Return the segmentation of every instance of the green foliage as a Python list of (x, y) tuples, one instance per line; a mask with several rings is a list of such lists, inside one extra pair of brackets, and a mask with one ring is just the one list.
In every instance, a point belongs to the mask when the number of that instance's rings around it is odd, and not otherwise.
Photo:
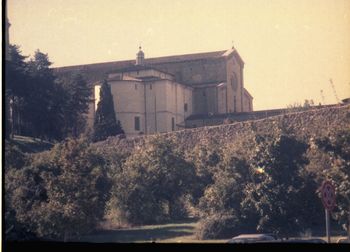
[(350, 166), (350, 129), (345, 129), (347, 130), (339, 131), (329, 136), (316, 140), (316, 144), (321, 151), (325, 154), (327, 159), (331, 166), (327, 169), (323, 169), (323, 179), (328, 179), (332, 181), (335, 187), (336, 191), (336, 203), (335, 216), (341, 225), (347, 230), (350, 236)]
[[(335, 122), (339, 127), (326, 128), (336, 124), (331, 119), (325, 127), (321, 123), (317, 128), (309, 129), (309, 121), (305, 121), (298, 115), (285, 115), (277, 120), (264, 120), (261, 124), (252, 121), (244, 126), (230, 125), (229, 131), (223, 127), (156, 136), (150, 136), (136, 140), (112, 138), (105, 142), (95, 143), (93, 148), (89, 148), (87, 143), (79, 140), (62, 143), (49, 152), (34, 155), (32, 160), (8, 144), (5, 149), (5, 207), (5, 227), (7, 236), (22, 237), (31, 230), (41, 237), (51, 237), (62, 238), (66, 235), (80, 234), (92, 230), (104, 214), (105, 202), (108, 198), (110, 192), (112, 197), (108, 203), (109, 213), (122, 222), (129, 224), (152, 224), (166, 220), (174, 220), (184, 217), (188, 209), (185, 200), (192, 199), (192, 206), (201, 218), (197, 231), (197, 237), (205, 238), (231, 237), (237, 233), (272, 232), (285, 236), (290, 236), (310, 228), (318, 228), (324, 221), (324, 214), (320, 199), (315, 192), (324, 178), (332, 180), (336, 187), (337, 195), (337, 206), (334, 211), (334, 215), (341, 224), (348, 225), (349, 211), (349, 131), (344, 129), (343, 119), (346, 112), (339, 111), (335, 118), (343, 118)], [(313, 111), (311, 119), (319, 123), (323, 117)], [(113, 187), (110, 191), (109, 179), (113, 179)], [(333, 113), (331, 109), (321, 113)], [(186, 136), (185, 140), (178, 136)]]
[(91, 101), (92, 90), (84, 79), (81, 74), (77, 73), (72, 76), (67, 82), (62, 82), (63, 89), (65, 90), (64, 114), (63, 116), (64, 120), (64, 135), (70, 137), (79, 137), (79, 135), (83, 133), (86, 127), (86, 119), (84, 115), (88, 112), (89, 104), (92, 100)]
[(110, 87), (106, 80), (104, 80), (101, 86), (100, 93), (100, 100), (97, 107), (94, 124), (93, 141), (101, 141), (106, 139), (110, 136), (114, 136), (120, 134), (125, 134), (121, 126), (119, 121), (117, 121), (114, 109), (113, 98)]
[(6, 127), (11, 129), (12, 134), (28, 135), (45, 139), (62, 139), (61, 131), (62, 125), (62, 112), (63, 104), (61, 87), (55, 82), (55, 78), (50, 67), (51, 63), (48, 58), (47, 54), (44, 54), (37, 50), (33, 58), (28, 62), (24, 60), (28, 57), (22, 56), (18, 46), (10, 45), (10, 60), (6, 65), (6, 89), (7, 107), (11, 106), (11, 113), (9, 108), (6, 109), (10, 124)]
[(195, 233), (196, 238), (201, 240), (208, 239), (217, 239), (230, 238), (241, 233), (242, 231), (242, 227), (239, 222), (239, 221), (234, 215), (226, 214), (214, 214), (207, 218), (201, 219), (196, 228)]
[(248, 209), (248, 211), (241, 206), (245, 198), (245, 193), (247, 185), (251, 185), (253, 180), (250, 167), (246, 159), (248, 156), (246, 149), (242, 146), (247, 146), (247, 143), (242, 142), (240, 145), (228, 144), (219, 149), (221, 154), (214, 173), (213, 176), (213, 183), (207, 185), (206, 189), (203, 196), (200, 200), (198, 207), (203, 219), (212, 218), (216, 219), (215, 215), (228, 215), (235, 216), (236, 226), (240, 227), (241, 231), (245, 230), (249, 232), (254, 232), (256, 227), (257, 219), (257, 214)]
[(6, 90), (10, 91), (11, 95), (16, 96), (24, 96), (27, 91), (25, 83), (27, 78), (26, 74), (27, 70), (27, 65), (25, 61), (27, 57), (22, 55), (19, 46), (15, 45), (9, 45), (10, 60), (6, 62), (5, 73), (5, 86)]
[(12, 168), (18, 169), (22, 168), (24, 166), (25, 162), (25, 154), (21, 152), (21, 151), (18, 147), (14, 145), (10, 142), (9, 141), (5, 141), (5, 170), (14, 169)]
[(20, 187), (24, 185), (17, 179), (21, 176), (16, 176), (20, 171), (27, 161), (27, 156), (18, 149), (17, 147), (6, 141), (5, 144), (5, 170), (4, 174), (5, 180), (4, 187), (5, 191), (4, 195), (5, 200), (4, 215), (4, 232), (6, 240), (23, 240), (35, 238), (35, 236), (31, 233), (29, 231), (27, 227), (17, 220), (16, 215), (16, 204), (12, 204), (15, 200), (14, 194), (15, 195), (21, 194), (19, 186)]
[(219, 162), (222, 155), (220, 146), (213, 141), (209, 142), (202, 142), (198, 143), (195, 147), (190, 153), (187, 159), (194, 164), (196, 173), (196, 180), (193, 184), (192, 199), (192, 204), (197, 205), (199, 200), (203, 195), (205, 188), (209, 185), (213, 183), (213, 176), (216, 170), (216, 167)]
[(240, 202), (242, 201), (243, 193), (242, 189), (247, 182), (245, 178), (247, 173), (249, 173), (249, 167), (246, 161), (234, 156), (227, 157), (225, 154), (223, 162), (220, 165), (219, 170), (213, 175), (214, 183), (207, 187), (202, 198), (200, 200), (199, 207), (202, 212), (206, 215), (213, 215), (217, 213), (224, 212), (230, 212), (228, 213), (239, 215), (240, 209)]
[(52, 63), (48, 60), (48, 55), (37, 50), (34, 55), (34, 56), (28, 63), (28, 67), (29, 79), (28, 84), (31, 90), (26, 94), (23, 108), (26, 112), (22, 114), (23, 121), (24, 119), (30, 127), (26, 129), (28, 134), (37, 137), (49, 139), (59, 139), (63, 136), (61, 135), (62, 121), (62, 107), (64, 101), (62, 100), (63, 92), (62, 88), (55, 81), (56, 79), (51, 68), (50, 67)]
[(179, 207), (182, 196), (190, 192), (192, 183), (195, 175), (193, 166), (189, 163), (185, 161), (181, 154), (175, 149), (172, 141), (159, 136), (154, 136), (149, 139), (142, 146), (138, 146), (133, 154), (126, 160), (121, 173), (117, 175), (115, 186), (113, 192), (115, 207), (119, 209), (126, 220), (132, 224), (146, 224), (159, 222), (167, 218), (176, 219), (183, 216), (183, 207)]
[(258, 231), (271, 232), (283, 236), (287, 236), (301, 230), (300, 217), (296, 210), (302, 201), (301, 194), (302, 180), (299, 174), (302, 169), (308, 162), (305, 155), (308, 146), (292, 137), (282, 134), (275, 137), (257, 135), (257, 145), (252, 162), (253, 168), (260, 172), (259, 181), (255, 183), (254, 190), (247, 190), (246, 203), (250, 202), (256, 209), (259, 215), (259, 223), (257, 227)]
[[(25, 62), (26, 57), (21, 55), (21, 52), (18, 45), (9, 45), (10, 60), (6, 61), (5, 70), (5, 98), (6, 114), (5, 112), (6, 120), (6, 136), (8, 137), (12, 134), (14, 134), (13, 130), (19, 131), (20, 129), (17, 123), (18, 112), (23, 98), (28, 90), (27, 84), (28, 79), (26, 75), (27, 68), (26, 70), (27, 65)], [(12, 112), (10, 112), (10, 105), (12, 108)]]
[(18, 170), (13, 169), (6, 175), (7, 183), (7, 189), (10, 195), (10, 207), (15, 210), (17, 220), (40, 237), (62, 239), (66, 239), (73, 235), (78, 235), (92, 231), (96, 225), (104, 216), (105, 204), (109, 198), (110, 183), (107, 174), (102, 157), (93, 152), (86, 141), (81, 139), (77, 140), (69, 140), (57, 145), (50, 151), (44, 153), (36, 154), (29, 166), (23, 168)]

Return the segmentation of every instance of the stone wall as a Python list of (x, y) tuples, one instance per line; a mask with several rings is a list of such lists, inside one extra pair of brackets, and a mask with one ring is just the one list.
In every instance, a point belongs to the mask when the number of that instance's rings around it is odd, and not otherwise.
[[(332, 107), (285, 114), (258, 120), (249, 121), (217, 126), (209, 126), (200, 128), (190, 129), (161, 134), (165, 137), (173, 139), (185, 151), (191, 151), (199, 142), (217, 140), (220, 144), (233, 143), (240, 140), (241, 136), (254, 132), (265, 133), (270, 133), (274, 127), (282, 127), (296, 135), (297, 138), (307, 141), (312, 137), (318, 137), (325, 136), (330, 132), (342, 129), (350, 129), (350, 105), (344, 105), (342, 106)], [(153, 136), (144, 136), (131, 139), (122, 139), (118, 137), (110, 137), (105, 141), (94, 144), (98, 147), (104, 149), (117, 149), (127, 151), (131, 151), (136, 145), (144, 143), (145, 139)]]

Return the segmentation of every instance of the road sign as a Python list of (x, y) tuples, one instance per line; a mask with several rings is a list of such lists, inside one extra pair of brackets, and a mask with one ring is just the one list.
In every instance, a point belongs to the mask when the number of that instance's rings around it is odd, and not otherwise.
[(325, 208), (326, 209), (330, 211), (334, 208), (335, 204), (335, 189), (331, 182), (330, 181), (326, 181), (322, 184), (321, 191), (321, 196), (322, 202)]

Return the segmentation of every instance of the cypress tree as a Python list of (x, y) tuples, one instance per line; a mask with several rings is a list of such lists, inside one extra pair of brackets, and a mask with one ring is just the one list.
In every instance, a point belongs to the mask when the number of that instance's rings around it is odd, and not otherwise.
[(111, 89), (109, 85), (105, 79), (101, 85), (100, 94), (100, 100), (98, 104), (95, 116), (94, 125), (93, 142), (106, 140), (110, 136), (114, 136), (120, 134), (125, 134), (121, 126), (119, 121), (117, 121), (114, 109), (113, 102), (113, 97), (111, 93)]

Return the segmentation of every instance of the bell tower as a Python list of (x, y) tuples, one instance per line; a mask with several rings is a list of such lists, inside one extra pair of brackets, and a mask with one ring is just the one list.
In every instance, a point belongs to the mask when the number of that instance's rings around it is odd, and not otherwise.
[(141, 45), (139, 48), (139, 52), (135, 55), (137, 56), (136, 59), (136, 65), (144, 65), (144, 53), (141, 48)]

